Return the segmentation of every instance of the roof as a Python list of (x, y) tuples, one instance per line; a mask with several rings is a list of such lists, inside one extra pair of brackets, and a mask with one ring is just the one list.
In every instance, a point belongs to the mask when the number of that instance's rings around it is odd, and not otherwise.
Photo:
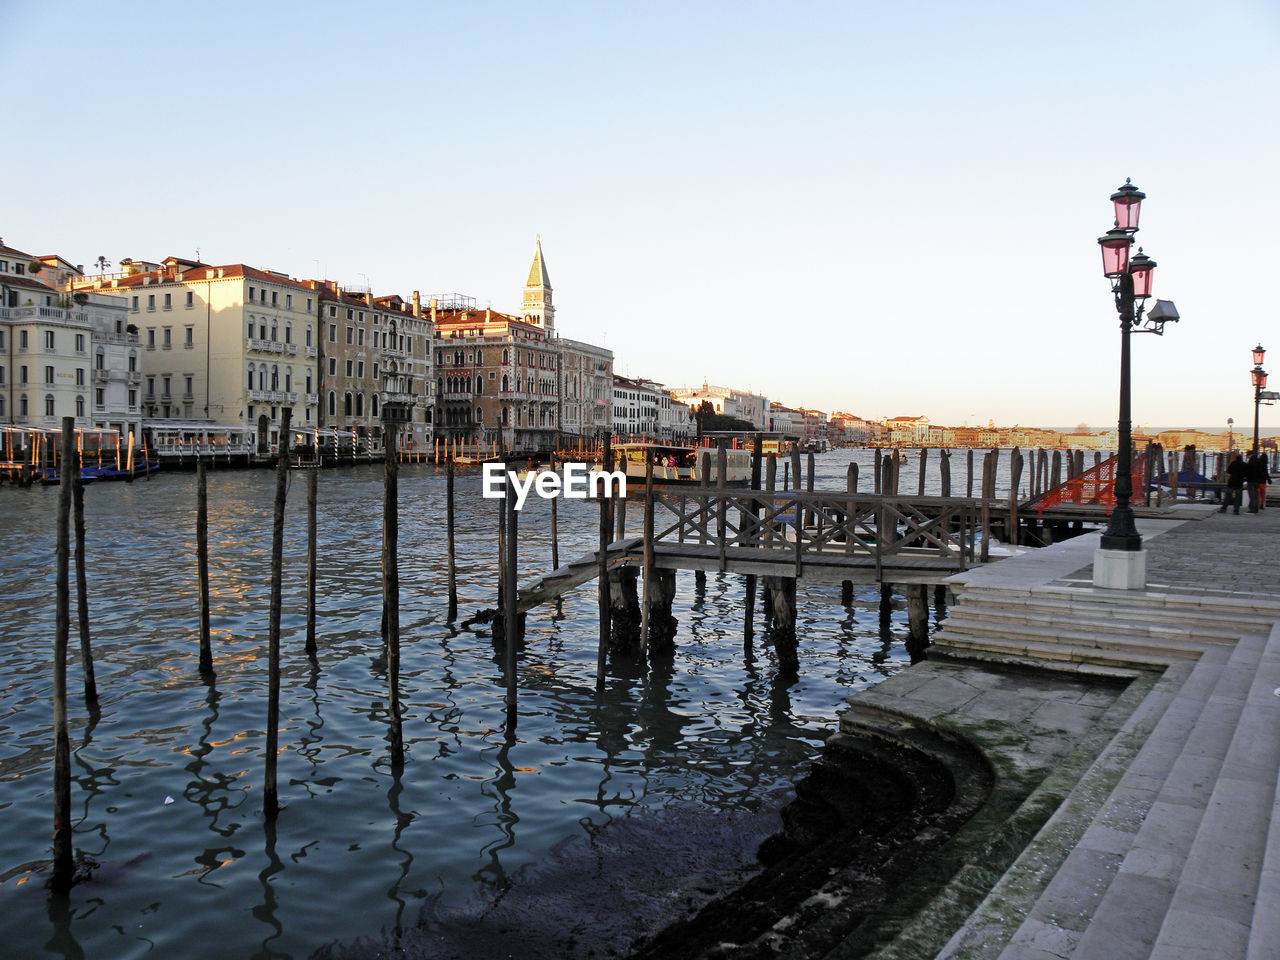
[(26, 275), (0, 274), (0, 283), (12, 288), (16, 287), (37, 290), (43, 293), (58, 293), (55, 288), (33, 277)]
[[(235, 279), (242, 278), (279, 284), (302, 290), (312, 290), (304, 282), (273, 272), (243, 264), (208, 265), (204, 264), (184, 272), (183, 281), (204, 281), (209, 279)], [(116, 279), (117, 287), (132, 287), (155, 283), (178, 282), (176, 275), (144, 272)], [(206, 275), (206, 271), (214, 271), (214, 276), (210, 278)], [(191, 261), (178, 261), (186, 264)]]

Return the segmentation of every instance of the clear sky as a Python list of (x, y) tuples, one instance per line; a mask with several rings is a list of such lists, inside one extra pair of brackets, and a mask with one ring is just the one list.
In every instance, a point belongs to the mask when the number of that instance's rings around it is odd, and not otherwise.
[[(1138, 239), (1157, 262), (1155, 296), (1174, 300), (1184, 319), (1163, 336), (1134, 339), (1134, 421), (1162, 426), (1252, 424), (1249, 350), (1261, 339), (1280, 383), (1276, 295), (1253, 281), (1279, 274), (1280, 5), (1272, 0), (1130, 3), (616, 2), (53, 4), (0, 1), (0, 86), (8, 92), (0, 167), (0, 234), (9, 245), (78, 262), (193, 256), (372, 286), (376, 294), (460, 292), (514, 312), (539, 233), (555, 293), (560, 334), (608, 345), (621, 372), (679, 385), (704, 381), (752, 388), (784, 403), (873, 416), (928, 415), (934, 422), (1114, 426), (1118, 401), (1119, 328), (1095, 239), (1111, 226), (1110, 194), (1129, 176), (1147, 195)], [(1280, 408), (1263, 408), (1263, 427), (1280, 428)]]

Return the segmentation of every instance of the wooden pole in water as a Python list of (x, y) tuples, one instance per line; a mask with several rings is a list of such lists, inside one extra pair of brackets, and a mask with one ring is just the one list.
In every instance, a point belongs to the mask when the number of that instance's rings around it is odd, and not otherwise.
[(989, 559), (990, 531), (991, 532), (989, 499), (987, 495), (990, 484), (994, 484), (992, 476), (994, 470), (993, 457), (991, 453), (986, 453), (983, 459), (982, 491), (981, 512), (982, 544), (980, 558), (985, 564)]
[(882, 493), (882, 451), (878, 446), (875, 450), (874, 479), (874, 493), (878, 495)]
[[(559, 495), (551, 498), (550, 505), (551, 517), (550, 524), (552, 569), (559, 569), (558, 554), (558, 505)], [(550, 470), (554, 473), (556, 466), (556, 453), (553, 452), (550, 457)]]
[[(597, 689), (603, 688), (606, 666), (606, 659), (610, 630), (610, 594), (608, 576), (608, 548), (611, 530), (611, 519), (609, 509), (609, 499), (601, 488), (600, 509), (598, 559), (597, 567), (599, 634), (597, 668)], [(601, 451), (601, 463), (604, 472), (612, 471), (613, 462), (610, 436), (605, 436)]]
[[(846, 530), (845, 537), (845, 555), (851, 555), (853, 551), (853, 537), (852, 533), (855, 527), (856, 495), (858, 482), (858, 465), (852, 462), (847, 466), (846, 479), (846, 492), (848, 496), (845, 519)], [(853, 602), (853, 580), (844, 580), (841, 584), (841, 601), (845, 606)]]
[(973, 499), (974, 465), (974, 450), (971, 448), (967, 450), (967, 476), (966, 499)]
[[(70, 753), (68, 728), (66, 674), (70, 626), (69, 597), (70, 553), (69, 548), (70, 518), (73, 496), (71, 483), (63, 482), (60, 487), (57, 513), (55, 638), (53, 692), (54, 701), (53, 868), (52, 884), (55, 890), (66, 890), (71, 886), (74, 873), (74, 862), (72, 842)], [(74, 447), (74, 418), (64, 416), (62, 434), (64, 456), (69, 459)]]
[[(757, 580), (755, 574), (748, 574), (745, 579), (744, 618), (744, 647), (748, 647), (753, 639), (754, 631), (754, 610), (757, 592)], [(753, 439), (750, 483), (752, 491), (757, 492), (761, 489), (763, 450), (763, 437), (758, 432)], [(758, 501), (753, 500), (750, 512), (753, 524), (759, 513)], [(753, 529), (748, 541), (753, 545), (759, 542), (759, 532)]]
[(68, 470), (73, 486), (75, 545), (75, 559), (77, 586), (78, 624), (86, 703), (96, 705), (98, 701), (94, 664), (91, 647), (88, 603), (85, 546), (84, 492), (80, 474), (83, 461), (83, 454), (78, 444), (74, 459), (69, 462)]
[(508, 471), (506, 482), (504, 503), (507, 523), (506, 537), (505, 574), (506, 586), (504, 620), (505, 649), (504, 654), (506, 691), (504, 700), (506, 709), (506, 729), (508, 734), (515, 732), (517, 721), (517, 660), (516, 651), (518, 640), (518, 512), (515, 506), (515, 493), (513, 481)]
[(386, 617), (386, 657), (388, 688), (388, 709), (393, 759), (402, 755), (403, 744), (399, 686), (400, 648), (399, 623), (398, 545), (398, 457), (396, 447), (398, 424), (389, 420), (384, 427), (387, 441), (384, 445), (384, 502), (382, 558), (383, 600)]
[(316, 601), (318, 548), (317, 537), (318, 467), (306, 471), (307, 481), (307, 619), (305, 650), (307, 654), (313, 656), (317, 653), (316, 634)]
[(654, 550), (654, 524), (653, 469), (652, 456), (646, 454), (645, 491), (645, 501), (643, 519), (643, 594), (641, 610), (641, 650), (643, 656), (648, 657), (650, 635), (650, 605), (652, 598), (652, 583), (655, 573)]
[(288, 450), (292, 409), (286, 406), (281, 412), (281, 423), (276, 470), (276, 487), (274, 505), (271, 568), (268, 661), (268, 708), (266, 728), (266, 769), (264, 779), (264, 816), (273, 820), (279, 812), (277, 777), (280, 679), (280, 631), (283, 535), (288, 472)]
[(941, 495), (945, 498), (951, 497), (951, 489), (950, 452), (944, 449), (940, 451), (939, 463), (940, 473)]
[(926, 474), (927, 470), (928, 450), (926, 447), (921, 447), (919, 457), (918, 496), (924, 497), (925, 492)]
[(197, 508), (196, 527), (200, 628), (199, 653), (199, 671), (207, 676), (213, 673), (214, 669), (211, 651), (208, 562), (207, 514), (207, 476), (203, 458), (197, 458)]
[(457, 617), (456, 553), (455, 548), (455, 500), (454, 489), (455, 469), (453, 456), (446, 456), (446, 515), (448, 604), (447, 621), (453, 623)]

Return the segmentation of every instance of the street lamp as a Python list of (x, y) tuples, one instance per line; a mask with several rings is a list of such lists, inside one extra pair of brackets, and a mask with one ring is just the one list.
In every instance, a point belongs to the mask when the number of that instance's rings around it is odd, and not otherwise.
[(1262, 399), (1262, 393), (1267, 384), (1267, 372), (1261, 367), (1265, 354), (1265, 350), (1260, 344), (1252, 350), (1254, 367), (1251, 371), (1251, 382), (1255, 389), (1255, 411), (1252, 453), (1256, 456), (1259, 449), (1259, 412)]

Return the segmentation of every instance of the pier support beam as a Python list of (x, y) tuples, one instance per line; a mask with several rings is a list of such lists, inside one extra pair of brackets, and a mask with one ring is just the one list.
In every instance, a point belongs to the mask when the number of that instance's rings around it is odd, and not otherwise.
[(676, 592), (676, 570), (657, 569), (648, 587), (646, 597), (648, 611), (649, 637), (649, 648), (651, 656), (669, 656), (674, 652), (678, 621), (672, 614), (672, 607)]
[(797, 638), (796, 633), (796, 579), (787, 577), (767, 577), (766, 581), (769, 587), (772, 604), (772, 627), (771, 634), (780, 669), (791, 672), (798, 670)]
[(612, 653), (638, 654), (640, 647), (641, 612), (637, 585), (639, 570), (635, 565), (612, 568), (608, 573), (609, 587), (611, 632), (609, 648)]

